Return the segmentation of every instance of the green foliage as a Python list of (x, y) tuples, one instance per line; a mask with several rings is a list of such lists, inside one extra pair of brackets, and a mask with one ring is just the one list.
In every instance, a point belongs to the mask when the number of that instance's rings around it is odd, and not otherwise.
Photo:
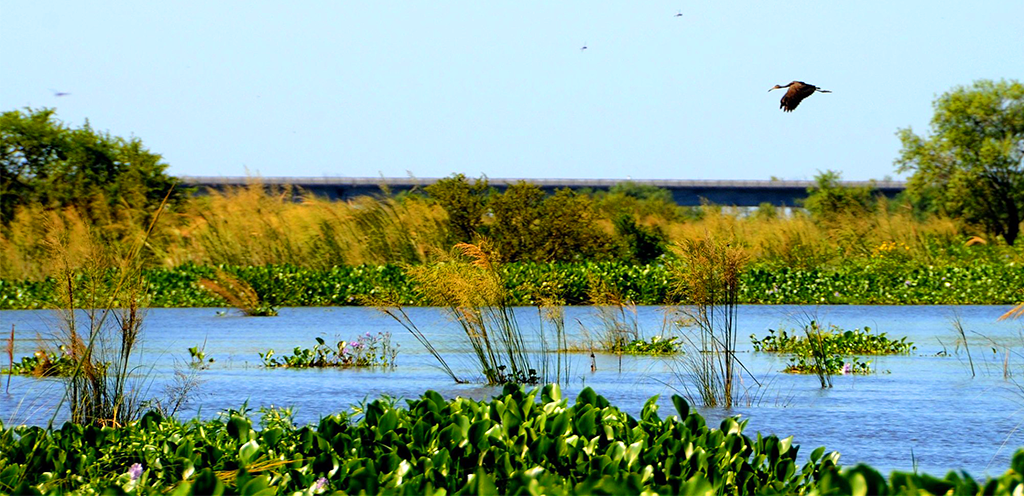
[(887, 479), (865, 464), (846, 469), (837, 466), (838, 454), (818, 447), (800, 465), (792, 438), (743, 434), (747, 422), (727, 417), (714, 429), (679, 396), (671, 398), (677, 412), (663, 420), (655, 397), (646, 402), (638, 419), (624, 413), (587, 387), (571, 406), (555, 385), (540, 390), (506, 386), (502, 393), (485, 402), (460, 397), (448, 401), (431, 390), (401, 406), (386, 397), (365, 404), (358, 422), (346, 414), (327, 415), (316, 425), (294, 426), (289, 410), (264, 409), (258, 430), (245, 409), (228, 411), (213, 420), (184, 422), (152, 412), (122, 429), (66, 424), (59, 429), (19, 426), (0, 431), (0, 493), (161, 494), (315, 494), (337, 491), (346, 494), (493, 494), (573, 494), (1016, 494), (1024, 483), (1024, 450), (1017, 452), (1004, 475), (979, 482), (963, 472), (951, 472), (942, 479), (923, 474), (895, 472)]
[(658, 336), (653, 336), (650, 340), (636, 339), (622, 344), (620, 348), (608, 350), (612, 352), (639, 355), (669, 355), (678, 353), (682, 351), (682, 345), (678, 341), (679, 337), (675, 336), (665, 338)]
[[(794, 268), (771, 263), (752, 264), (741, 274), (739, 303), (769, 304), (1019, 304), (1024, 278), (1021, 260), (1006, 253), (994, 250), (991, 256), (961, 253), (958, 260), (936, 260), (934, 264), (911, 260), (897, 263), (891, 256), (850, 259), (836, 267)], [(512, 263), (499, 268), (512, 305), (534, 305), (549, 297), (571, 305), (591, 304), (590, 289), (598, 281), (623, 299), (642, 305), (687, 303), (672, 293), (668, 270), (661, 264), (637, 265), (614, 261), (570, 263)], [(289, 265), (271, 265), (252, 267), (219, 267), (249, 284), (265, 303), (274, 307), (299, 306), (359, 305), (362, 298), (387, 294), (405, 306), (425, 304), (405, 269), (395, 265), (336, 266), (324, 271)], [(226, 300), (199, 287), (199, 280), (214, 277), (218, 268), (187, 263), (173, 268), (154, 268), (143, 271), (150, 289), (149, 307), (230, 307)], [(57, 280), (50, 278), (39, 281), (0, 280), (0, 309), (29, 309), (52, 308), (56, 305)], [(75, 275), (75, 284), (88, 289), (88, 276)], [(74, 295), (79, 308), (89, 299), (85, 291)]]
[(871, 186), (853, 187), (840, 185), (841, 173), (836, 171), (824, 171), (815, 176), (815, 185), (808, 188), (808, 195), (802, 202), (803, 207), (807, 209), (814, 218), (829, 222), (834, 221), (841, 217), (850, 216), (862, 216), (874, 211), (876, 204), (876, 200), (873, 195)]
[[(916, 349), (912, 342), (907, 342), (905, 337), (898, 340), (888, 338), (885, 333), (873, 334), (868, 326), (863, 329), (845, 330), (831, 324), (827, 330), (822, 330), (817, 322), (812, 321), (807, 326), (812, 332), (820, 337), (829, 354), (850, 355), (886, 355), (907, 354)], [(754, 350), (759, 352), (780, 353), (787, 353), (801, 355), (809, 355), (811, 346), (807, 337), (789, 333), (784, 329), (779, 330), (777, 335), (775, 330), (769, 328), (769, 335), (759, 340), (755, 335), (751, 335)]]
[[(40, 377), (68, 377), (75, 372), (77, 362), (68, 355), (65, 345), (60, 345), (57, 353), (40, 350), (29, 356), (22, 357), (19, 362), (15, 362), (8, 368), (0, 369), (0, 374), (9, 374)], [(97, 363), (95, 367), (106, 367), (105, 365)]]
[(441, 179), (425, 188), (426, 192), (445, 209), (448, 216), (447, 226), (450, 243), (467, 242), (473, 242), (481, 226), (483, 216), (486, 211), (487, 195), (491, 192), (486, 178), (477, 179), (471, 184), (463, 174), (455, 174), (449, 177)]
[(245, 411), (228, 411), (215, 420), (182, 422), (150, 412), (135, 424), (119, 429), (66, 425), (57, 431), (22, 426), (4, 430), (0, 438), (0, 492), (89, 492), (121, 490), (134, 494), (189, 493), (289, 494), (298, 492), (341, 491), (348, 494), (416, 494), (496, 492), (546, 494), (640, 493), (646, 491), (668, 494), (795, 492), (807, 490), (825, 474), (836, 471), (837, 454), (819, 450), (800, 468), (791, 438), (747, 436), (742, 432), (746, 422), (730, 417), (713, 429), (679, 397), (672, 398), (679, 415), (660, 419), (655, 397), (646, 402), (639, 420), (624, 413), (590, 389), (583, 390), (571, 407), (555, 385), (529, 391), (511, 385), (488, 402), (462, 398), (447, 401), (431, 390), (401, 408), (387, 398), (366, 404), (358, 423), (343, 414), (324, 417), (317, 426), (293, 426), (287, 412), (264, 411), (263, 429), (256, 430)]
[(850, 357), (848, 361), (842, 355), (825, 355), (820, 357), (811, 355), (807, 356), (795, 356), (790, 358), (790, 362), (782, 371), (786, 373), (815, 375), (822, 374), (832, 375), (869, 374), (874, 371), (870, 367), (871, 360), (863, 361), (856, 357)]
[(647, 264), (653, 262), (666, 253), (668, 242), (667, 235), (657, 226), (647, 226), (638, 224), (631, 215), (624, 213), (615, 219), (613, 224), (617, 235), (625, 242), (628, 261), (640, 264)]
[(756, 335), (751, 335), (754, 351), (773, 353), (792, 354), (789, 365), (782, 371), (789, 373), (808, 374), (816, 374), (822, 377), (823, 387), (831, 386), (830, 376), (841, 374), (868, 374), (872, 372), (870, 365), (871, 361), (863, 361), (852, 355), (886, 355), (907, 354), (915, 349), (913, 343), (907, 342), (905, 337), (898, 340), (889, 339), (885, 333), (873, 334), (869, 327), (845, 331), (832, 324), (827, 330), (823, 330), (816, 321), (812, 321), (803, 329), (803, 336), (781, 329), (777, 335), (775, 330), (769, 329), (769, 335), (757, 340)]
[(519, 260), (533, 260), (539, 251), (540, 239), (538, 225), (543, 214), (544, 194), (542, 189), (535, 185), (520, 181), (507, 187), (503, 193), (493, 196), (489, 205), (494, 217), (494, 222), (489, 227), (489, 238), (494, 244), (501, 262), (506, 263)]
[(949, 214), (981, 226), (990, 234), (1001, 237), (1012, 246), (1018, 235), (1024, 215), (1024, 85), (1017, 81), (977, 80), (970, 86), (959, 86), (939, 97), (933, 104), (935, 113), (931, 121), (931, 137), (920, 137), (909, 128), (899, 130), (902, 149), (896, 162), (898, 172), (912, 172), (907, 185), (908, 196), (923, 210)]
[[(73, 129), (56, 119), (54, 109), (26, 109), (22, 111), (16, 110), (0, 113), (0, 194), (3, 198), (0, 208), (0, 223), (8, 224), (17, 208), (35, 204), (51, 207), (75, 206), (88, 209), (95, 202), (103, 202), (112, 207), (128, 206), (152, 213), (171, 189), (174, 179), (164, 173), (167, 167), (158, 155), (147, 150), (137, 138), (125, 139), (94, 131), (87, 121), (81, 128)], [(184, 198), (180, 189), (171, 194), (169, 205), (177, 205)]]
[(294, 355), (285, 355), (275, 358), (273, 349), (259, 355), (265, 367), (271, 368), (280, 367), (292, 368), (363, 367), (394, 367), (399, 345), (391, 343), (391, 332), (379, 332), (376, 336), (368, 333), (351, 342), (343, 341), (338, 342), (336, 347), (328, 346), (323, 338), (316, 337), (317, 343), (312, 350), (298, 347), (294, 348)]

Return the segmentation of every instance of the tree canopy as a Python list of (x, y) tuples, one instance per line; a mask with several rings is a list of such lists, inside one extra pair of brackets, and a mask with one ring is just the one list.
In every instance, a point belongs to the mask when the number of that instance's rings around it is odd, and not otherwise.
[(951, 215), (983, 228), (989, 234), (1001, 237), (1012, 246), (1019, 235), (1024, 206), (1024, 85), (1016, 81), (979, 80), (968, 86), (957, 87), (936, 99), (933, 105), (935, 113), (931, 121), (931, 135), (927, 137), (918, 136), (909, 128), (897, 131), (903, 147), (896, 163), (898, 172), (912, 172), (906, 190), (914, 203), (926, 210)]
[[(36, 203), (48, 207), (87, 207), (98, 200), (153, 211), (172, 187), (174, 178), (164, 173), (168, 165), (161, 161), (161, 156), (146, 149), (138, 138), (125, 139), (94, 131), (87, 121), (81, 128), (73, 129), (56, 119), (54, 109), (28, 109), (0, 113), (0, 221), (9, 222), (18, 207)], [(182, 199), (181, 190), (172, 192), (171, 202)]]

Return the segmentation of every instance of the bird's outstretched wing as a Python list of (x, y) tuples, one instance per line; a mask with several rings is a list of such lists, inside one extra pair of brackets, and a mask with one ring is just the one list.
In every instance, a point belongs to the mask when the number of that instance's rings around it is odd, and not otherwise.
[(803, 84), (796, 82), (791, 84), (791, 85), (780, 101), (780, 108), (785, 112), (792, 112), (800, 103), (804, 99), (815, 91), (815, 87), (810, 85)]

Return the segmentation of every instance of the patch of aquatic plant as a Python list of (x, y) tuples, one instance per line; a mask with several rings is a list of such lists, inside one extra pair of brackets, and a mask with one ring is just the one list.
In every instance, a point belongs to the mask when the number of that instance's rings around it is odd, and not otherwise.
[(888, 338), (886, 333), (873, 333), (867, 325), (862, 329), (844, 330), (833, 324), (824, 330), (816, 321), (812, 321), (805, 327), (803, 336), (783, 329), (777, 330), (769, 329), (769, 334), (760, 340), (752, 333), (751, 338), (754, 351), (774, 353), (789, 353), (801, 356), (810, 356), (815, 343), (806, 334), (811, 333), (823, 348), (823, 353), (830, 355), (889, 355), (906, 354), (916, 349), (912, 342), (908, 342), (906, 336), (897, 340)]
[(394, 367), (399, 345), (391, 342), (391, 332), (379, 332), (376, 336), (368, 332), (354, 341), (340, 341), (334, 346), (328, 345), (322, 337), (315, 338), (317, 343), (312, 349), (295, 347), (292, 355), (284, 355), (275, 358), (273, 348), (259, 355), (265, 367), (272, 368), (283, 367), (287, 368), (370, 367)]
[(1024, 483), (1024, 449), (1016, 453), (1004, 475), (978, 481), (958, 470), (942, 478), (896, 471), (887, 479), (863, 463), (847, 470), (837, 465), (840, 454), (818, 447), (804, 459), (790, 437), (744, 435), (745, 421), (729, 417), (713, 428), (679, 396), (671, 397), (676, 412), (662, 419), (655, 396), (645, 403), (638, 418), (629, 416), (587, 387), (570, 404), (555, 384), (528, 391), (508, 384), (500, 394), (484, 402), (460, 397), (448, 401), (432, 390), (403, 404), (386, 397), (362, 404), (359, 419), (344, 413), (326, 416), (315, 425), (295, 426), (287, 409), (263, 409), (258, 429), (246, 409), (230, 410), (213, 419), (182, 421), (152, 412), (119, 429), (68, 424), (59, 429), (16, 426), (0, 430), (0, 492), (19, 494), (109, 493), (148, 494), (475, 494), (724, 494), (1017, 494)]
[[(9, 374), (39, 377), (67, 377), (73, 374), (78, 363), (70, 357), (65, 346), (60, 344), (58, 352), (37, 351), (31, 356), (24, 356), (18, 362), (14, 362), (8, 368), (0, 369), (0, 374)], [(97, 368), (104, 365), (96, 364)]]
[(654, 336), (648, 340), (638, 339), (622, 344), (621, 348), (608, 350), (612, 352), (639, 355), (669, 355), (682, 352), (682, 346), (677, 336), (666, 337)]
[(829, 355), (820, 359), (813, 356), (795, 356), (790, 358), (790, 363), (782, 370), (786, 373), (821, 375), (819, 374), (836, 375), (865, 374), (870, 374), (874, 371), (870, 368), (871, 360), (863, 361), (856, 357), (846, 358), (840, 355)]
[(188, 364), (191, 368), (203, 370), (208, 369), (209, 367), (215, 360), (211, 357), (207, 359), (205, 352), (205, 344), (203, 347), (195, 346), (188, 349), (190, 360)]

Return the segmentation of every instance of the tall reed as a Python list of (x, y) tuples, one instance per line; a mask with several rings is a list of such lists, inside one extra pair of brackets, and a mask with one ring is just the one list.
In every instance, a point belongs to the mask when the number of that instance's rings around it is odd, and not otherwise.
[[(449, 315), (462, 329), (479, 369), (487, 384), (525, 383), (530, 384), (561, 380), (561, 356), (555, 367), (546, 366), (547, 339), (541, 326), (538, 336), (541, 348), (539, 357), (531, 350), (511, 304), (510, 294), (494, 256), (485, 245), (460, 243), (455, 246), (451, 257), (440, 262), (410, 268), (409, 273), (422, 293), (424, 300), (430, 304), (446, 308)], [(440, 355), (397, 305), (384, 305), (389, 314), (417, 337), (435, 357), (441, 359)], [(554, 325), (556, 343), (564, 343), (564, 325), (559, 312), (544, 314)], [(442, 359), (442, 365), (451, 377), (456, 378)], [(545, 374), (554, 370), (555, 378)]]
[(148, 229), (129, 246), (102, 243), (102, 235), (90, 236), (83, 250), (84, 256), (76, 259), (71, 245), (82, 242), (70, 238), (67, 231), (51, 225), (47, 239), (50, 257), (55, 263), (65, 346), (75, 364), (71, 374), (64, 378), (65, 394), (61, 402), (67, 401), (72, 423), (122, 426), (138, 417), (143, 407), (141, 379), (136, 378), (132, 355), (136, 348), (144, 317), (147, 286), (142, 270), (145, 262), (142, 250), (154, 228), (167, 200), (166, 196), (158, 211), (152, 217)]
[[(685, 376), (691, 380), (704, 406), (732, 408), (734, 401), (734, 383), (737, 377), (737, 366), (742, 366), (736, 358), (739, 281), (746, 259), (744, 251), (708, 234), (705, 238), (686, 240), (678, 245), (679, 263), (672, 268), (677, 287), (676, 291), (690, 307), (685, 311), (695, 324), (697, 333), (683, 336), (690, 349), (682, 359)], [(684, 385), (689, 395), (689, 387), (684, 381)]]

